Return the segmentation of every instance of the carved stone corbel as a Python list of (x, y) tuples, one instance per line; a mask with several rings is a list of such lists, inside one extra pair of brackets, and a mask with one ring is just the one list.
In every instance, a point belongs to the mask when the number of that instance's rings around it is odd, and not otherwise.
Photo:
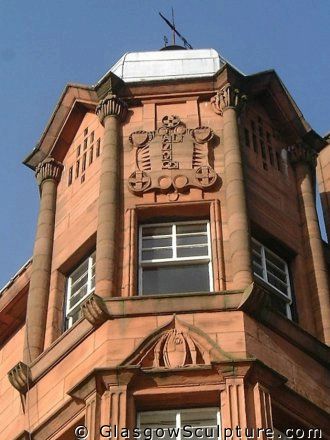
[(20, 362), (14, 366), (8, 373), (8, 378), (10, 382), (15, 389), (19, 391), (20, 394), (25, 394), (28, 390), (32, 384), (30, 368), (24, 363)]
[(100, 325), (108, 319), (109, 319), (109, 314), (106, 306), (104, 302), (101, 297), (97, 296), (96, 294), (92, 294), (91, 296), (87, 298), (85, 302), (81, 305), (82, 315), (95, 327)]

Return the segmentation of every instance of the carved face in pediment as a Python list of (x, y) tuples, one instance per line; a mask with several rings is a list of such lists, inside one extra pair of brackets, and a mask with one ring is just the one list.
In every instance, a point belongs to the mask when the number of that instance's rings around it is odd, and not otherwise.
[(163, 118), (161, 127), (154, 131), (141, 131), (133, 132), (130, 136), (130, 141), (134, 148), (135, 160), (135, 170), (130, 176), (128, 180), (129, 189), (136, 194), (141, 194), (146, 191), (159, 190), (163, 192), (169, 192), (173, 190), (180, 192), (184, 191), (191, 187), (206, 189), (211, 188), (217, 180), (217, 175), (209, 162), (209, 142), (213, 136), (212, 130), (207, 127), (198, 127), (194, 129), (188, 129), (178, 116), (172, 115)]

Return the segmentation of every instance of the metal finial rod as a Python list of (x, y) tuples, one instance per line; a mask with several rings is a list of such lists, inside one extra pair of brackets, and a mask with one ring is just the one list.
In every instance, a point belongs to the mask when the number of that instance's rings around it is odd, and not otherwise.
[(189, 49), (193, 49), (193, 48), (183, 36), (176, 30), (175, 25), (170, 22), (164, 15), (159, 12), (159, 14), (161, 17), (172, 30), (173, 30), (173, 34), (176, 34), (183, 42), (185, 47)]

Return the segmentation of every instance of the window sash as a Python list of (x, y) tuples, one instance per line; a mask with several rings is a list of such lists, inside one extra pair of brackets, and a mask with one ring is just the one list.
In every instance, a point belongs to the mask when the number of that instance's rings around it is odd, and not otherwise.
[[(95, 257), (96, 253), (94, 252), (90, 256), (83, 261), (68, 277), (67, 282), (67, 287), (66, 304), (65, 311), (66, 325), (69, 329), (75, 321), (73, 322), (74, 317), (79, 309), (81, 304), (95, 289), (95, 264), (96, 262)], [(78, 278), (74, 280), (74, 276), (80, 268), (86, 264), (86, 270), (80, 274)], [(87, 277), (86, 281), (76, 290), (74, 290), (74, 286), (78, 284), (84, 277)], [(74, 301), (85, 288), (86, 292), (75, 303)]]
[[(215, 434), (217, 434), (216, 426), (219, 426), (219, 436), (216, 440), (221, 440), (221, 414), (217, 407), (204, 407), (202, 408), (196, 408), (159, 411), (145, 411), (137, 413), (137, 427), (142, 430), (146, 428), (157, 429), (157, 428), (170, 429), (179, 429), (178, 434), (175, 438), (179, 440), (183, 438), (181, 429), (186, 425), (189, 425), (191, 430), (195, 428), (215, 428)], [(204, 424), (205, 418), (201, 417), (198, 421), (198, 415), (201, 415), (205, 412), (209, 422), (215, 415), (214, 424)], [(151, 420), (143, 423), (143, 416), (145, 415), (149, 416)], [(190, 419), (189, 415), (195, 416), (193, 415), (196, 414), (196, 419)], [(173, 424), (169, 419), (173, 418)], [(161, 419), (165, 417), (165, 422)], [(208, 411), (210, 415), (207, 415)], [(144, 438), (142, 433), (142, 438)]]
[[(140, 225), (139, 230), (139, 268), (138, 287), (139, 295), (143, 295), (143, 269), (148, 267), (181, 266), (188, 264), (207, 264), (209, 277), (209, 291), (213, 291), (212, 255), (211, 250), (210, 227), (209, 221), (205, 220), (200, 220), (196, 221), (182, 221), (170, 223), (169, 222), (148, 224)], [(143, 252), (156, 250), (158, 249), (170, 249), (173, 256), (165, 258), (159, 258), (143, 259)], [(177, 237), (205, 236), (206, 240), (205, 243), (201, 243), (185, 245), (177, 245)], [(164, 227), (170, 227), (171, 233), (147, 236), (143, 236), (143, 231), (148, 228), (157, 227)], [(144, 247), (144, 243), (153, 239), (166, 238), (171, 238), (171, 244), (167, 246)], [(178, 256), (178, 249), (193, 249), (191, 250), (205, 248), (208, 252), (204, 255)], [(177, 226), (193, 226), (206, 225), (205, 231), (187, 232), (178, 233)]]
[[(262, 275), (254, 270), (254, 274), (258, 277), (262, 279), (274, 289), (276, 293), (286, 304), (286, 311), (288, 319), (292, 319), (291, 311), (292, 297), (289, 271), (287, 262), (257, 240), (252, 237), (252, 260), (253, 266), (258, 268)], [(277, 286), (271, 281), (272, 277), (276, 280)], [(278, 277), (280, 273), (286, 281), (282, 281), (284, 280)], [(278, 283), (283, 287), (283, 291), (278, 287)], [(283, 267), (283, 269), (276, 264), (276, 262)], [(259, 261), (256, 261), (256, 256)], [(278, 271), (277, 276), (275, 271)]]

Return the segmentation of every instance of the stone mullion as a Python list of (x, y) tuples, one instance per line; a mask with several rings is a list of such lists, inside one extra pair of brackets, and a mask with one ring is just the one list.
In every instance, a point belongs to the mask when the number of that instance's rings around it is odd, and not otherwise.
[(98, 207), (98, 217), (96, 251), (96, 293), (101, 297), (106, 297), (115, 295), (116, 287), (116, 252), (118, 228), (119, 204), (119, 178), (120, 169), (119, 165), (120, 155), (120, 122), (124, 120), (126, 113), (126, 104), (114, 95), (108, 95), (97, 107), (96, 112), (104, 126), (104, 133), (103, 146), (101, 160), (100, 185)]
[(302, 145), (297, 145), (290, 148), (290, 158), (295, 169), (296, 175), (297, 187), (303, 224), (303, 228), (305, 251), (307, 258), (306, 264), (310, 271), (310, 285), (311, 289), (312, 305), (316, 323), (317, 335), (321, 340), (328, 344), (330, 343), (330, 308), (329, 285), (327, 275), (327, 271), (321, 235), (318, 220), (313, 183), (313, 169), (316, 163), (316, 156), (309, 147)]
[(43, 350), (46, 324), (50, 282), (53, 246), (57, 192), (57, 186), (61, 176), (63, 165), (52, 158), (48, 158), (39, 164), (36, 170), (36, 176), (40, 189), (41, 196), (37, 227), (36, 237), (34, 246), (32, 267), (31, 274), (27, 307), (26, 329), (24, 351), (24, 362), (28, 364), (32, 362)]
[(251, 256), (250, 243), (249, 224), (246, 199), (242, 157), (241, 150), (237, 117), (237, 113), (241, 104), (245, 97), (240, 95), (239, 91), (228, 85), (219, 91), (212, 101), (214, 110), (223, 117), (223, 135), (224, 153), (225, 183), (226, 203), (228, 223), (230, 248), (231, 252), (231, 264), (233, 276), (233, 288), (238, 289), (243, 289), (252, 282)]
[(217, 291), (225, 290), (226, 288), (225, 277), (224, 262), (223, 243), (221, 218), (220, 203), (218, 200), (211, 202), (210, 211), (210, 222), (212, 242), (213, 269), (214, 277), (214, 290)]

